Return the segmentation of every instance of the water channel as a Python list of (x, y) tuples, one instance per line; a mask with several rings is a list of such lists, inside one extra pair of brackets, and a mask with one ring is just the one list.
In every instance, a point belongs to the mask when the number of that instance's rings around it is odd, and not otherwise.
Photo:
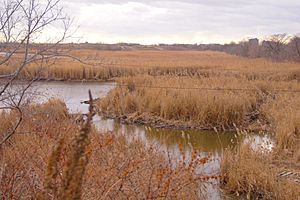
[[(99, 131), (106, 132), (112, 132), (116, 134), (124, 134), (129, 139), (134, 138), (138, 138), (144, 141), (145, 144), (154, 143), (164, 150), (168, 150), (176, 162), (176, 157), (180, 155), (179, 145), (183, 146), (184, 153), (189, 156), (192, 148), (194, 148), (200, 151), (203, 156), (210, 154), (214, 159), (202, 168), (204, 174), (216, 174), (220, 169), (220, 162), (222, 157), (222, 153), (225, 148), (236, 145), (241, 142), (249, 140), (247, 139), (236, 137), (236, 133), (218, 133), (207, 131), (181, 131), (157, 129), (145, 126), (137, 125), (126, 125), (112, 119), (105, 119), (97, 115), (94, 119), (94, 124)], [(88, 99), (88, 90), (91, 89), (94, 98), (103, 98), (116, 86), (115, 83), (87, 82), (38, 82), (33, 85), (33, 88), (37, 93), (35, 101), (40, 103), (46, 101), (51, 98), (59, 98), (65, 102), (70, 113), (86, 113), (88, 109), (88, 104), (81, 104), (81, 102)], [(270, 148), (270, 139), (266, 136), (261, 136), (255, 135), (253, 138), (252, 143), (253, 148), (260, 146), (266, 146), (266, 148)], [(208, 199), (224, 199), (217, 185), (210, 185), (208, 189), (209, 191)]]

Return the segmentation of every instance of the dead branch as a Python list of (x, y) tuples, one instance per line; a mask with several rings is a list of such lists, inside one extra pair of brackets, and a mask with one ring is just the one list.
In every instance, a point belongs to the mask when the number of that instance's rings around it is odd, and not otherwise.
[[(21, 80), (20, 75), (25, 68), (32, 63), (37, 63), (41, 70), (44, 65), (57, 56), (62, 52), (59, 48), (59, 44), (69, 37), (68, 33), (72, 24), (72, 22), (69, 17), (65, 15), (62, 8), (59, 4), (61, 0), (49, 0), (45, 1), (33, 0), (9, 0), (4, 2), (2, 7), (0, 7), (0, 35), (1, 51), (5, 53), (4, 57), (0, 58), (0, 68), (13, 61), (17, 61), (14, 67), (14, 71), (6, 74), (1, 74), (0, 77), (5, 80), (0, 84), (0, 112), (4, 108), (10, 107), (10, 110), (17, 110), (19, 113), (19, 119), (16, 124), (12, 129), (2, 140), (0, 144), (1, 145), (7, 141), (17, 130), (23, 119), (22, 112), (22, 102), (26, 95), (28, 90), (35, 81), (39, 79), (39, 77), (33, 78), (22, 90), (11, 93), (8, 89), (18, 85), (16, 82)], [(46, 45), (38, 45), (34, 44), (35, 41), (40, 39), (48, 26), (62, 24), (63, 31), (61, 37), (55, 41)]]

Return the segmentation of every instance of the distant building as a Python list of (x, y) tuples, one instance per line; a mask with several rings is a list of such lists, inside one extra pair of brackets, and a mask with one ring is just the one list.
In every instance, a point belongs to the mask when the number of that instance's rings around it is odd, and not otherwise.
[(250, 46), (259, 46), (259, 39), (255, 38), (250, 39), (248, 41)]
[(248, 42), (248, 56), (254, 58), (259, 57), (260, 53), (259, 43), (259, 39), (255, 38), (251, 38), (253, 39), (249, 39)]

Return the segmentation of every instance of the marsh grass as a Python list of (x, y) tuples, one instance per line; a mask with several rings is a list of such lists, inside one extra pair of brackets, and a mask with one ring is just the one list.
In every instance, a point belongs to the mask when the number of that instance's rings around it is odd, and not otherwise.
[(277, 90), (282, 90), (287, 89), (300, 91), (300, 85), (296, 82), (252, 80), (244, 78), (226, 77), (186, 77), (164, 76), (150, 76), (143, 75), (117, 79), (117, 88), (111, 91), (106, 98), (102, 99), (99, 105), (102, 114), (119, 118), (125, 119), (129, 122), (148, 123), (153, 125), (157, 125), (155, 121), (166, 124), (176, 124), (179, 126), (201, 129), (212, 129), (215, 127), (222, 130), (228, 130), (235, 129), (235, 127), (244, 128), (258, 119), (261, 107), (269, 98), (273, 98), (278, 94)]
[[(265, 59), (252, 59), (234, 56), (220, 52), (202, 51), (104, 51), (78, 50), (70, 53), (70, 55), (82, 59), (88, 63), (82, 63), (70, 58), (59, 57), (48, 63), (44, 63), (41, 68), (41, 63), (36, 62), (26, 66), (20, 77), (31, 79), (38, 77), (42, 79), (55, 80), (106, 80), (118, 77), (132, 76), (141, 74), (155, 76), (169, 75), (174, 76), (221, 77), (242, 77), (251, 80), (284, 80), (288, 81), (293, 80), (300, 80), (299, 64), (295, 63), (279, 62), (275, 62)], [(16, 65), (20, 60), (16, 57), (0, 70), (1, 74), (12, 72)], [(92, 55), (93, 58), (88, 58)]]
[[(299, 130), (299, 121), (300, 117), (299, 112), (300, 107), (299, 94), (290, 93), (288, 94), (278, 94), (275, 98), (271, 98), (262, 106), (261, 111), (266, 117), (271, 126), (270, 133), (273, 137), (275, 144), (273, 151), (266, 153), (255, 151), (247, 145), (240, 145), (237, 149), (231, 150), (227, 150), (223, 159), (222, 170), (226, 177), (224, 184), (224, 186), (227, 190), (237, 194), (245, 195), (252, 198), (275, 199), (296, 199), (300, 198), (300, 186), (297, 182), (300, 172), (299, 158), (300, 138), (298, 130)], [(282, 172), (288, 172), (295, 173), (297, 177), (282, 177), (278, 175)]]
[(234, 195), (239, 196), (243, 196), (248, 199), (283, 199), (287, 200), (292, 199), (296, 199), (300, 197), (300, 185), (296, 183), (291, 180), (281, 178), (277, 175), (284, 169), (273, 164), (273, 155), (267, 154), (263, 154), (259, 152), (255, 152), (247, 145), (242, 145), (238, 147), (237, 151), (226, 151), (224, 155), (222, 166), (222, 170), (224, 174), (225, 178), (224, 184), (224, 188), (228, 192)]
[(281, 94), (276, 99), (272, 100), (267, 104), (263, 108), (264, 115), (266, 116), (272, 125), (272, 131), (276, 139), (277, 145), (277, 151), (285, 154), (289, 154), (288, 158), (289, 157), (294, 159), (299, 162), (300, 160), (300, 150), (299, 152), (300, 144), (300, 120), (299, 122), (300, 116), (300, 94)]

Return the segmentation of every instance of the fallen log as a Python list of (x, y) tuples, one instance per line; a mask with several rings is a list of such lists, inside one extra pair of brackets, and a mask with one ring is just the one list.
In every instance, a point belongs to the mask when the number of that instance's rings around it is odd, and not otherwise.
[[(86, 101), (82, 101), (79, 103), (84, 104), (90, 104), (91, 100), (84, 100)], [(97, 98), (95, 99), (92, 100), (94, 102), (100, 100), (100, 98)]]

